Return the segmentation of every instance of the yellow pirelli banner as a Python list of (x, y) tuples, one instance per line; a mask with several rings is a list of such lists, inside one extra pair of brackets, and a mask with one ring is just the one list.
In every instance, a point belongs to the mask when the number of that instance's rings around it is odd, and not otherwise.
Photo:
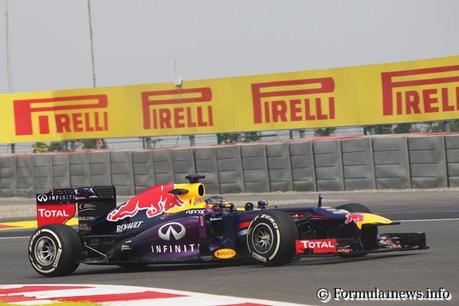
[(418, 122), (459, 118), (459, 56), (406, 62), (331, 69), (192, 81), (186, 81), (180, 86), (169, 83), (10, 94), (0, 94), (1, 119), (0, 142), (51, 141), (69, 139), (179, 135), (247, 131), (368, 125), (407, 122)]

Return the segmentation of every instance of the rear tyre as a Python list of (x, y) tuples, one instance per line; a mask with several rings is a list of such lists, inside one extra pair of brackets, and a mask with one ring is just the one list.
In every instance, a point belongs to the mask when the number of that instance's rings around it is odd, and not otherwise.
[(276, 210), (270, 210), (257, 215), (252, 221), (248, 229), (247, 240), (247, 245), (249, 253), (255, 259), (265, 265), (272, 266), (283, 265), (289, 262), (295, 254), (295, 242), (298, 238), (298, 232), (294, 221), (284, 212)]
[(372, 213), (370, 209), (366, 206), (362, 204), (358, 203), (348, 203), (339, 206), (335, 208), (337, 209), (341, 209), (346, 210), (350, 212), (351, 212)]
[(67, 225), (59, 224), (50, 224), (37, 229), (33, 234), (29, 242), (28, 250), (29, 260), (35, 271), (45, 276), (59, 276), (68, 275), (75, 271), (79, 264), (82, 252), (81, 241), (77, 232)]

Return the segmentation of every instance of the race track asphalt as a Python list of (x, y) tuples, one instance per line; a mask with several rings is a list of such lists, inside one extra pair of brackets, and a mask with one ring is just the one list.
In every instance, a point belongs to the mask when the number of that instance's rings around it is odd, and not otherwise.
[[(38, 275), (29, 265), (26, 251), (29, 233), (16, 231), (0, 232), (0, 284), (57, 283), (117, 284), (156, 287), (255, 298), (285, 301), (303, 304), (321, 304), (316, 297), (316, 293), (319, 288), (353, 290), (372, 290), (376, 287), (382, 290), (420, 290), (446, 288), (452, 295), (454, 300), (445, 304), (459, 305), (459, 190), (431, 192), (396, 192), (336, 193), (329, 195), (329, 199), (336, 199), (333, 205), (348, 201), (364, 202), (375, 212), (399, 220), (407, 220), (400, 225), (383, 227), (382, 232), (426, 232), (430, 249), (414, 252), (371, 254), (365, 257), (353, 259), (329, 258), (313, 258), (296, 261), (281, 267), (264, 267), (257, 265), (193, 265), (151, 266), (141, 271), (133, 271), (111, 266), (80, 266), (76, 272), (70, 276), (55, 278), (45, 278)], [(383, 305), (387, 303), (358, 302), (357, 305)], [(423, 302), (422, 305), (434, 305), (439, 303)], [(340, 301), (340, 304), (349, 305), (352, 303)]]

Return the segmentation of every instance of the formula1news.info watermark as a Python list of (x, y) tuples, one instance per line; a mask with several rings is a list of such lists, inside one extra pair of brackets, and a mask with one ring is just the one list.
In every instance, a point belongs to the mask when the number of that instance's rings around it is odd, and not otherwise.
[(428, 288), (425, 290), (385, 290), (375, 287), (368, 290), (351, 290), (340, 288), (333, 288), (331, 289), (321, 288), (317, 290), (316, 295), (318, 300), (323, 303), (327, 303), (332, 301), (357, 302), (373, 301), (376, 302), (401, 302), (405, 301), (434, 302), (447, 302), (453, 299), (452, 295), (449, 291), (442, 287), (438, 289), (432, 289)]

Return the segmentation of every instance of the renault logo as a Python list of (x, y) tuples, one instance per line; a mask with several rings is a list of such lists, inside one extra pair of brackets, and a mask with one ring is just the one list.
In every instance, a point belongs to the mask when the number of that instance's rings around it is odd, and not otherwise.
[(39, 203), (40, 202), (45, 202), (49, 199), (48, 198), (46, 194), (40, 194), (36, 197)]
[(181, 224), (177, 222), (171, 222), (161, 226), (158, 230), (158, 233), (159, 237), (163, 240), (170, 241), (173, 236), (176, 241), (181, 239), (186, 235), (186, 231), (185, 227)]

